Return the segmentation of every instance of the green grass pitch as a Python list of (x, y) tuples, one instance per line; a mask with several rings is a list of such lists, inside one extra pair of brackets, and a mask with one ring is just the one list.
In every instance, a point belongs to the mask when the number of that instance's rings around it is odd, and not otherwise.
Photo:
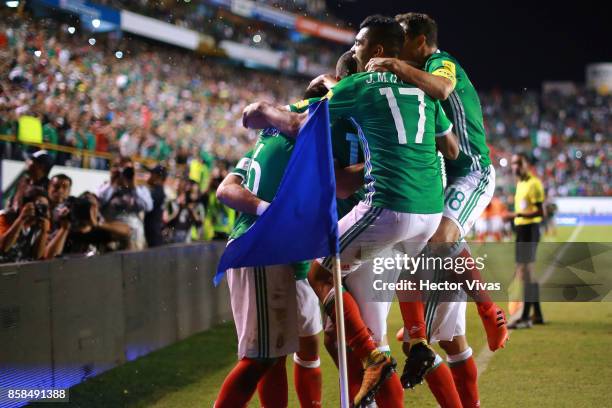
[[(482, 407), (589, 407), (609, 405), (611, 400), (612, 367), (610, 361), (612, 354), (612, 303), (545, 303), (542, 308), (549, 324), (528, 330), (513, 332), (506, 348), (492, 355), (479, 379)], [(211, 407), (222, 381), (235, 362), (236, 340), (233, 324), (229, 322), (105, 373), (72, 388), (70, 392), (71, 404), (44, 404), (44, 406), (115, 407), (155, 407), (160, 408)], [(338, 376), (337, 371), (330, 358), (322, 351), (324, 407), (339, 407)], [(468, 306), (468, 337), (478, 362), (482, 363), (486, 354), (485, 336), (474, 305)], [(612, 227), (583, 227), (575, 237), (576, 241), (595, 242), (610, 242), (612, 237)], [(433, 407), (437, 406), (426, 385), (422, 385), (404, 395), (406, 406)], [(390, 335), (402, 325), (399, 310), (395, 304), (389, 319)], [(292, 383), (292, 362), (288, 362), (289, 385), (289, 403), (292, 408), (298, 406)], [(575, 229), (571, 227), (559, 227), (556, 238), (545, 238), (565, 242)], [(398, 342), (391, 341), (392, 349), (402, 368), (403, 362)], [(251, 406), (259, 406), (255, 398)]]

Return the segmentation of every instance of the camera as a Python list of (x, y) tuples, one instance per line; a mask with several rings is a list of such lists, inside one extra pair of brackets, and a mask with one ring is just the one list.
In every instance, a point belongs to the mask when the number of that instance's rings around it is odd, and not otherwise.
[(121, 175), (126, 179), (130, 180), (134, 178), (135, 174), (134, 168), (132, 167), (125, 167), (121, 169)]
[(81, 224), (85, 223), (89, 221), (91, 216), (91, 207), (92, 205), (88, 198), (84, 197), (79, 197), (73, 199), (70, 204), (70, 210), (71, 220), (73, 224)]
[(47, 218), (48, 216), (48, 210), (49, 208), (47, 204), (38, 203), (36, 204), (35, 205), (35, 216), (38, 218)]

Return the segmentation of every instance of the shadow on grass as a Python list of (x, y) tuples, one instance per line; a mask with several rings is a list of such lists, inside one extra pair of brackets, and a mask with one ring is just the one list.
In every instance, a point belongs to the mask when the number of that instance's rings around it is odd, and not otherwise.
[(198, 381), (202, 378), (220, 371), (228, 371), (227, 367), (233, 365), (236, 360), (236, 338), (233, 323), (225, 323), (205, 332), (200, 333), (131, 362), (125, 364), (75, 386), (70, 389), (70, 403), (47, 403), (31, 404), (27, 406), (44, 408), (57, 407), (67, 407), (102, 408), (149, 406), (166, 394)]

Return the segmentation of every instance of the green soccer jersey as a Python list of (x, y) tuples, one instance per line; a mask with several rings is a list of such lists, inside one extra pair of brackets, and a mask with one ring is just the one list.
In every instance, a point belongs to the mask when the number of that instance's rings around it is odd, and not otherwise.
[[(287, 164), (293, 151), (295, 140), (281, 134), (275, 129), (267, 129), (261, 132), (254, 148), (241, 159), (232, 173), (242, 177), (244, 186), (252, 193), (262, 200), (269, 202), (273, 200), (282, 178)], [(241, 213), (237, 220), (234, 228), (230, 235), (230, 239), (239, 238), (256, 220), (258, 215)]]
[(383, 72), (355, 74), (340, 81), (329, 93), (329, 110), (332, 123), (340, 117), (348, 118), (355, 124), (364, 153), (365, 163), (365, 204), (401, 212), (426, 214), (443, 212), (443, 192), (440, 168), (434, 138), (446, 134), (452, 126), (438, 103), (413, 85), (402, 82), (395, 74)]
[[(333, 158), (337, 161), (338, 166), (342, 168), (364, 162), (364, 155), (359, 143), (358, 132), (353, 122), (345, 118), (341, 118), (332, 123), (331, 129)], [(365, 197), (365, 190), (362, 188), (346, 199), (336, 199), (338, 219), (343, 217)]]
[(481, 171), (491, 164), (486, 138), (480, 101), (477, 93), (466, 73), (455, 58), (449, 54), (439, 50), (430, 56), (425, 65), (424, 70), (430, 73), (444, 77), (452, 81), (456, 88), (446, 100), (441, 102), (444, 111), (453, 124), (459, 142), (460, 152), (457, 160), (445, 160), (446, 171), (449, 178), (464, 176), (472, 171)]
[[(345, 118), (340, 118), (331, 124), (331, 140), (333, 157), (341, 168), (364, 162), (364, 156), (359, 141), (357, 130), (353, 122)], [(338, 221), (345, 215), (364, 198), (364, 189), (362, 188), (346, 199), (336, 199)], [(300, 101), (288, 106), (292, 112), (302, 112), (311, 104), (320, 100), (322, 98), (312, 98)]]

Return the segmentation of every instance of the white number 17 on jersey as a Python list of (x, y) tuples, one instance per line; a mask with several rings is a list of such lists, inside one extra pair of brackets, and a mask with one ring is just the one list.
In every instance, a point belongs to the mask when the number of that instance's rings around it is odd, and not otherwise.
[[(398, 140), (399, 144), (407, 144), (406, 131), (403, 119), (395, 96), (391, 87), (379, 88), (380, 94), (386, 96), (398, 134)], [(398, 88), (400, 95), (410, 95), (417, 96), (419, 103), (419, 117), (415, 142), (418, 144), (422, 143), (426, 118), (425, 113), (425, 94), (421, 89), (415, 88)]]

